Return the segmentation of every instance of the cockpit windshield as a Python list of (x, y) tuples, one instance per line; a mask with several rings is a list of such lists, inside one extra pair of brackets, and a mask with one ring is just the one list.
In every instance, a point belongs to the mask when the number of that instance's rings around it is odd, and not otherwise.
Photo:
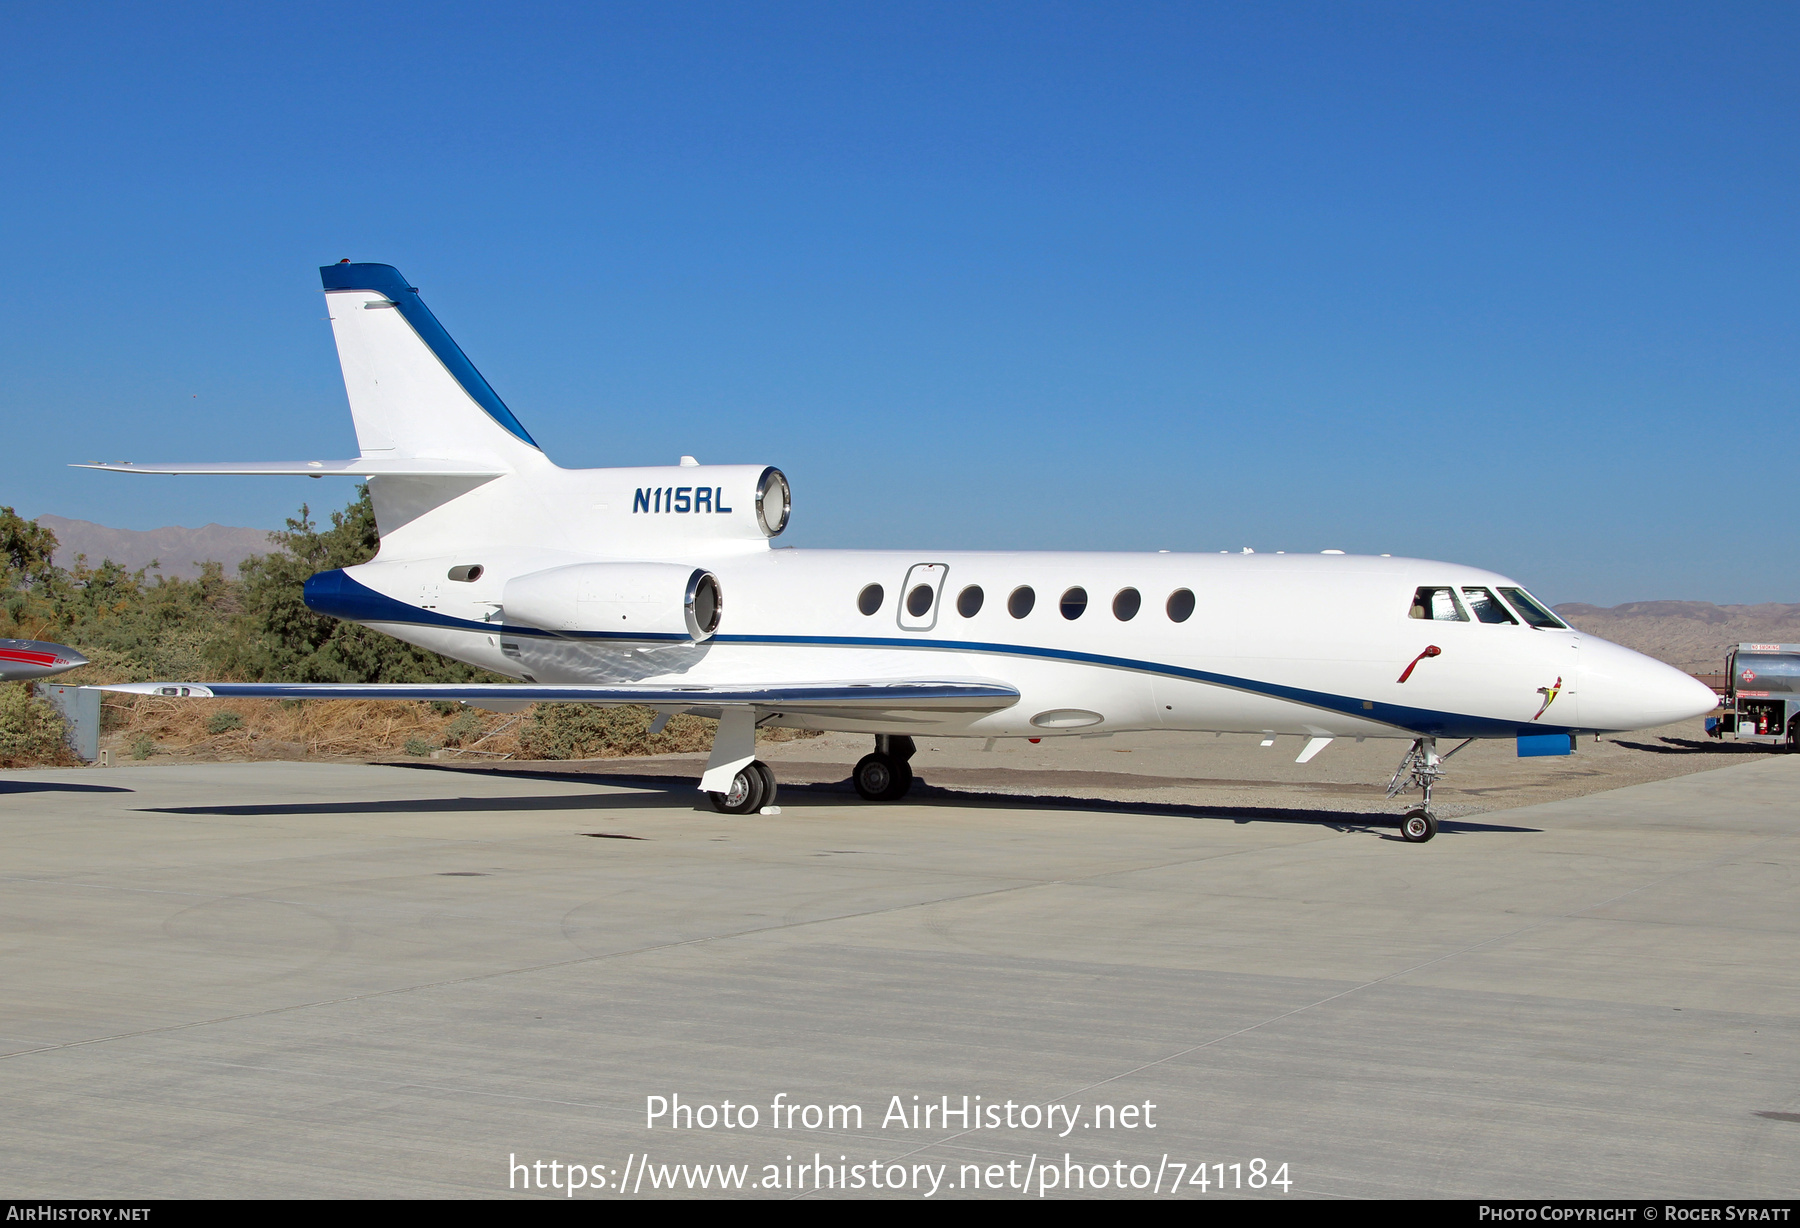
[(1469, 621), (1468, 616), (1458, 601), (1452, 588), (1426, 586), (1417, 589), (1408, 615), (1414, 619), (1445, 621)]
[(1463, 595), (1478, 621), (1486, 624), (1508, 624), (1517, 625), (1517, 620), (1493, 594), (1489, 589), (1482, 587), (1464, 587), (1462, 591)]
[(1516, 587), (1503, 587), (1499, 591), (1528, 624), (1538, 629), (1568, 629), (1566, 624), (1524, 590)]

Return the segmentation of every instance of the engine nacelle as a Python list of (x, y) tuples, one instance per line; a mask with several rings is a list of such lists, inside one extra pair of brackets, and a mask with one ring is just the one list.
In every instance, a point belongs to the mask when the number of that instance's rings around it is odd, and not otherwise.
[(600, 562), (567, 565), (531, 573), (507, 581), (502, 594), (504, 619), (553, 632), (605, 632), (627, 637), (665, 638), (678, 635), (697, 643), (708, 639), (719, 626), (722, 604), (719, 584), (713, 573), (687, 565), (662, 563)]

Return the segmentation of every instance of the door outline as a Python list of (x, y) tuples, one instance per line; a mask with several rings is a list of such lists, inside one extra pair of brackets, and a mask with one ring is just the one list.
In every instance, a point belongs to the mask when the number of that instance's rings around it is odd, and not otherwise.
[[(947, 574), (947, 565), (936, 563), (919, 563), (909, 568), (900, 590), (897, 606), (897, 621), (900, 629), (910, 631), (929, 631), (935, 629)], [(915, 616), (908, 613), (908, 600), (913, 590), (921, 584), (931, 586), (933, 594), (931, 605), (924, 616)]]

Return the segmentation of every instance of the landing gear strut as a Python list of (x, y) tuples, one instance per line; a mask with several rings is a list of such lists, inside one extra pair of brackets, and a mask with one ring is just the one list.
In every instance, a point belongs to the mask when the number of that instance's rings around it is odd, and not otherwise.
[(1438, 821), (1431, 804), (1431, 791), (1434, 783), (1443, 773), (1443, 762), (1472, 742), (1473, 738), (1467, 739), (1442, 756), (1437, 755), (1435, 738), (1423, 737), (1416, 739), (1391, 779), (1386, 795), (1390, 799), (1416, 788), (1421, 792), (1421, 805), (1406, 812), (1401, 821), (1400, 834), (1407, 843), (1422, 843), (1430, 840), (1438, 833)]
[(905, 735), (877, 735), (876, 750), (858, 761), (853, 771), (853, 783), (860, 796), (870, 801), (895, 801), (905, 797), (915, 780), (909, 762), (916, 750), (913, 738)]

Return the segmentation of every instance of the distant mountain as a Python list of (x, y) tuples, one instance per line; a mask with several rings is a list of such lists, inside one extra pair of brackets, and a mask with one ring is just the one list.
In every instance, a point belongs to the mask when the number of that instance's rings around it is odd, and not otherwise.
[(1577, 603), (1556, 606), (1556, 612), (1577, 629), (1600, 636), (1695, 673), (1722, 672), (1727, 650), (1741, 642), (1800, 643), (1800, 604), (1718, 605), (1707, 602), (1675, 601), (1643, 601), (1606, 608)]
[(60, 566), (70, 567), (78, 554), (86, 554), (89, 565), (96, 565), (108, 558), (134, 571), (160, 560), (160, 574), (171, 577), (194, 578), (200, 574), (199, 562), (216, 561), (222, 563), (227, 577), (235, 577), (240, 560), (271, 551), (266, 530), (208, 524), (198, 528), (171, 526), (145, 531), (115, 529), (90, 522), (43, 514), (35, 521), (55, 533), (58, 543), (54, 561)]

